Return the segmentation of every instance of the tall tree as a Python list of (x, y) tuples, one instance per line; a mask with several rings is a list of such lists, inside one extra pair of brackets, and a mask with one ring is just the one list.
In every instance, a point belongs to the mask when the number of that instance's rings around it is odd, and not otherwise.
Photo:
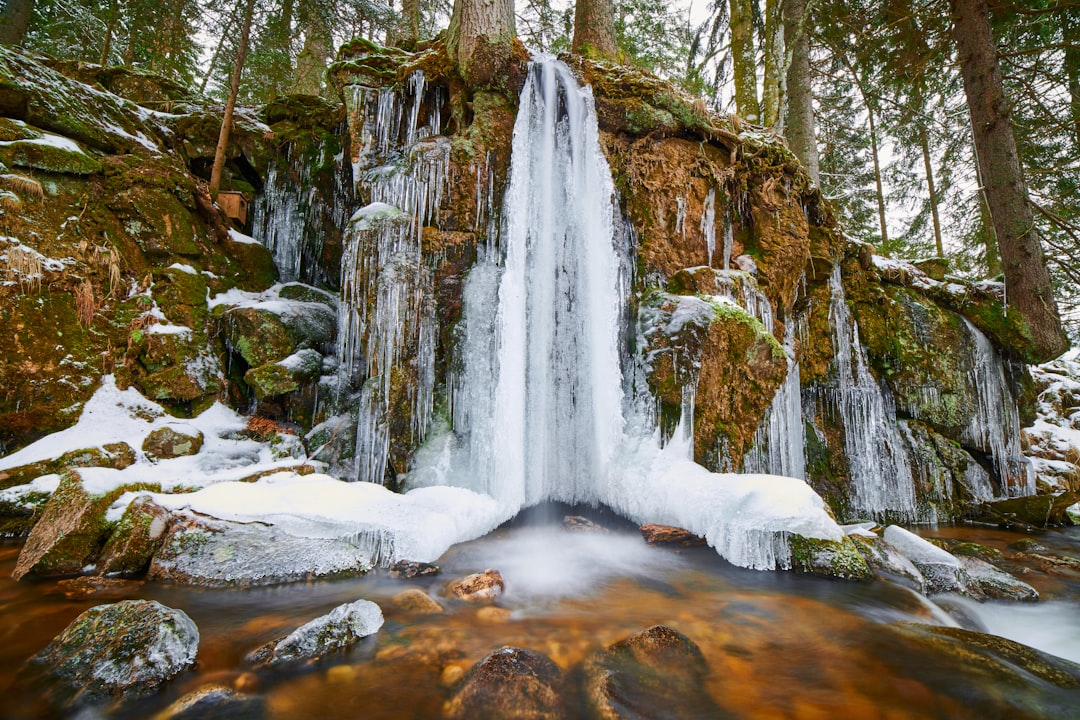
[(761, 118), (757, 92), (757, 74), (756, 55), (753, 34), (753, 18), (754, 0), (730, 0), (730, 23), (732, 58), (733, 60), (736, 108), (740, 116), (751, 123), (758, 123)]
[(997, 49), (992, 32), (989, 9), (986, 0), (950, 0), (953, 24), (952, 29), (958, 52), (984, 190), (995, 230), (1004, 270), (1008, 304), (1017, 310), (1028, 325), (1032, 347), (1029, 361), (1042, 362), (1059, 356), (1069, 345), (1062, 327), (1020, 163), (1011, 121), (1011, 109), (1005, 94)]
[(0, 44), (7, 45), (21, 45), (25, 39), (33, 12), (34, 6), (34, 0), (8, 0), (0, 13)]
[(819, 157), (816, 137), (811, 79), (810, 48), (807, 18), (808, 0), (785, 0), (783, 9), (785, 46), (789, 58), (786, 79), (787, 114), (784, 122), (785, 136), (792, 151), (801, 161), (815, 184), (820, 184)]
[(485, 85), (504, 75), (511, 56), (510, 43), (516, 35), (514, 7), (513, 0), (455, 0), (446, 39), (447, 49), (457, 65), (460, 73), (467, 82), (474, 85)]
[(235, 106), (248, 47), (249, 38), (255, 6), (255, 0), (246, 0), (242, 22), (238, 48), (231, 80), (229, 97), (226, 104), (211, 174), (210, 187), (211, 198), (216, 199), (221, 186), (222, 175)]
[(325, 71), (333, 43), (331, 26), (332, 4), (316, 0), (302, 0), (300, 7), (300, 18), (304, 34), (303, 48), (297, 57), (294, 83), (291, 92), (302, 94), (317, 95), (321, 93)]
[(618, 51), (616, 41), (613, 4), (612, 0), (577, 0), (575, 4), (575, 18), (572, 48), (573, 52), (595, 58), (613, 61), (617, 59)]

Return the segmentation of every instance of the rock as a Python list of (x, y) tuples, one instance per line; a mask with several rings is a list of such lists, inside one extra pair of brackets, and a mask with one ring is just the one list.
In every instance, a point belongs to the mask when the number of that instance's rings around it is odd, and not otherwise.
[(508, 622), (512, 619), (512, 612), (508, 608), (504, 608), (492, 606), (486, 606), (478, 609), (476, 613), (477, 620), (484, 623), (493, 624), (500, 624)]
[(964, 593), (977, 599), (999, 599), (1023, 601), (1037, 601), (1040, 595), (1033, 587), (1002, 571), (985, 561), (972, 557), (959, 556), (959, 559), (966, 572), (967, 580)]
[(314, 661), (336, 651), (350, 647), (361, 639), (377, 632), (383, 624), (383, 615), (378, 605), (365, 599), (337, 606), (328, 614), (312, 620), (284, 637), (266, 644), (248, 655), (247, 661), (255, 665), (273, 666), (304, 661)]
[(1066, 509), (1080, 501), (1080, 492), (1063, 492), (1056, 495), (1037, 495), (1007, 499), (984, 504), (974, 509), (972, 519), (984, 522), (991, 522), (1002, 526), (1022, 529), (1041, 528), (1052, 526), (1068, 526), (1073, 524)]
[(488, 569), (481, 573), (474, 574), (449, 582), (446, 586), (446, 593), (452, 597), (474, 604), (492, 604), (500, 597), (504, 590), (504, 582), (500, 573), (496, 570)]
[(185, 613), (148, 600), (127, 600), (118, 603), (93, 607), (79, 616), (42, 651), (28, 661), (28, 672), (49, 678), (54, 701), (68, 706), (113, 698), (132, 698), (150, 694), (194, 664), (199, 642), (199, 630)]
[(960, 560), (941, 548), (898, 526), (893, 525), (887, 527), (884, 532), (884, 540), (892, 546), (915, 565), (926, 580), (926, 593), (952, 592), (963, 592), (966, 586), (966, 572)]
[(444, 612), (444, 607), (419, 588), (411, 588), (392, 597), (390, 603), (393, 608), (402, 612), (418, 615), (440, 614)]
[(102, 550), (98, 565), (99, 572), (103, 574), (136, 574), (146, 570), (152, 558), (163, 542), (170, 518), (170, 512), (158, 505), (147, 496), (140, 496), (130, 503)]
[(297, 350), (307, 348), (329, 348), (333, 342), (337, 328), (336, 312), (322, 303), (279, 300), (269, 300), (252, 306), (230, 308), (224, 312), (221, 323), (227, 345), (242, 356), (251, 368), (258, 367), (283, 360)]
[(169, 426), (165, 426), (154, 430), (147, 436), (142, 445), (143, 451), (153, 459), (168, 459), (197, 454), (203, 445), (204, 439), (202, 432), (197, 430), (192, 435)]
[(258, 720), (266, 716), (266, 704), (264, 699), (258, 696), (242, 694), (227, 686), (214, 684), (210, 684), (198, 688), (186, 694), (155, 716), (153, 720)]
[(248, 370), (243, 379), (253, 390), (257, 398), (261, 400), (286, 394), (298, 390), (301, 386), (317, 380), (322, 370), (322, 355), (314, 349), (303, 349), (279, 361)]
[(0, 489), (29, 483), (42, 475), (59, 474), (68, 469), (88, 467), (105, 467), (120, 470), (130, 466), (136, 461), (136, 453), (127, 442), (106, 443), (100, 447), (88, 448), (67, 452), (54, 459), (0, 470)]
[(608, 529), (582, 516), (566, 515), (562, 521), (562, 525), (565, 530), (578, 533), (609, 533)]
[(671, 526), (648, 523), (640, 526), (640, 531), (647, 544), (671, 544), (689, 547), (694, 546), (703, 546), (707, 544), (705, 539), (684, 529)]
[(370, 570), (370, 556), (344, 540), (297, 537), (261, 523), (246, 524), (216, 520), (181, 511), (175, 513), (161, 547), (152, 560), (146, 576), (148, 580), (211, 587), (250, 587), (324, 578), (364, 574)]
[(827, 541), (793, 534), (789, 540), (792, 556), (792, 564), (795, 570), (808, 574), (845, 579), (868, 579), (874, 574), (866, 560), (850, 537), (846, 536), (840, 541)]
[(31, 531), (21, 552), (12, 576), (17, 580), (30, 573), (43, 576), (77, 574), (96, 557), (106, 539), (110, 528), (104, 516), (114, 499), (126, 491), (139, 489), (160, 491), (160, 487), (138, 486), (123, 486), (103, 495), (93, 495), (85, 490), (78, 470), (71, 470), (63, 475), (59, 485), (46, 504), (39, 520)]
[(554, 720), (566, 717), (562, 697), (564, 678), (557, 665), (546, 656), (533, 650), (511, 647), (503, 647), (487, 656), (469, 670), (457, 691), (444, 707), (443, 716), (449, 720), (472, 720), (476, 718), (499, 718), (523, 720)]
[(868, 564), (877, 574), (902, 583), (923, 594), (926, 590), (926, 581), (923, 575), (913, 563), (893, 546), (879, 538), (869, 538), (857, 536), (849, 536), (857, 549), (862, 553)]
[(83, 576), (79, 577), (57, 581), (57, 589), (69, 600), (81, 600), (92, 598), (99, 600), (116, 599), (124, 599), (136, 593), (145, 584), (140, 581), (94, 576)]
[(439, 566), (427, 563), (413, 561), (401, 560), (391, 564), (388, 569), (388, 573), (390, 577), (400, 579), (410, 579), (438, 574), (442, 571)]
[(726, 716), (706, 692), (705, 679), (709, 671), (700, 649), (686, 636), (668, 627), (658, 625), (613, 644), (584, 661), (580, 669), (587, 717), (607, 720), (639, 718), (718, 718)]

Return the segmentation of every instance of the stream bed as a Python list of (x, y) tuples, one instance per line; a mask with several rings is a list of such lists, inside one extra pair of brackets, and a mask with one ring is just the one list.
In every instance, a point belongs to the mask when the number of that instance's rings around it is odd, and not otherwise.
[[(408, 580), (391, 579), (384, 570), (359, 578), (248, 589), (208, 589), (137, 583), (88, 598), (68, 598), (59, 580), (15, 581), (10, 578), (20, 547), (11, 543), (0, 548), (0, 716), (15, 718), (55, 717), (33, 692), (16, 682), (19, 668), (87, 607), (128, 598), (152, 599), (185, 612), (197, 623), (201, 637), (197, 666), (154, 697), (108, 710), (104, 716), (131, 718), (152, 717), (185, 693), (209, 683), (221, 683), (261, 698), (255, 718), (437, 718), (470, 666), (505, 644), (546, 653), (567, 674), (598, 649), (656, 624), (668, 625), (696, 642), (708, 664), (707, 691), (730, 718), (1080, 718), (1080, 689), (1065, 689), (960, 645), (914, 631), (905, 623), (954, 624), (945, 607), (963, 622), (1080, 663), (1080, 572), (1032, 566), (1021, 576), (1043, 594), (1034, 604), (978, 603), (950, 596), (934, 597), (935, 603), (890, 581), (844, 582), (782, 572), (758, 572), (731, 567), (708, 548), (649, 547), (631, 528), (605, 533), (571, 532), (558, 527), (516, 526), (452, 548), (439, 562), (443, 574)], [(356, 647), (311, 665), (285, 670), (251, 670), (243, 659), (248, 652), (338, 605), (362, 598), (379, 603), (387, 619), (383, 629)], [(969, 540), (1002, 550), (1030, 538), (1055, 554), (1080, 558), (1080, 527), (1031, 536), (994, 529), (944, 527), (919, 529), (924, 536)], [(446, 581), (487, 568), (500, 569), (507, 587), (495, 610), (450, 600), (441, 594)], [(444, 614), (417, 616), (395, 609), (391, 597), (413, 586), (425, 590), (447, 608)], [(569, 692), (569, 717), (584, 716), (582, 701)]]

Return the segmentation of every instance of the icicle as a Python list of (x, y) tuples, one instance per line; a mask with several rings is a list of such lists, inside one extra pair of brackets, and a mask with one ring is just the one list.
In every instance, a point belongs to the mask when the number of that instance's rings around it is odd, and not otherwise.
[(676, 198), (677, 206), (677, 210), (676, 221), (674, 231), (685, 237), (686, 228), (685, 224), (686, 216), (686, 200), (684, 196), (681, 195)]
[(715, 250), (716, 218), (716, 211), (715, 207), (716, 195), (715, 188), (710, 188), (706, 197), (700, 222), (700, 227), (706, 242), (708, 257), (708, 266), (712, 267)]
[(731, 216), (730, 207), (727, 207), (724, 212), (723, 235), (723, 270), (729, 270), (731, 261), (733, 244), (733, 224)]
[(767, 473), (805, 479), (805, 436), (802, 414), (800, 368), (795, 358), (795, 348), (796, 322), (788, 321), (783, 344), (787, 357), (787, 376), (776, 394), (755, 434), (751, 448), (743, 459), (743, 472)]

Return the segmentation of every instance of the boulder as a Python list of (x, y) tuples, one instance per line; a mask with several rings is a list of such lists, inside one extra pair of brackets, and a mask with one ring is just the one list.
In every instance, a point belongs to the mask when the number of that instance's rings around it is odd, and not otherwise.
[(105, 467), (120, 470), (130, 466), (136, 461), (136, 453), (127, 442), (108, 443), (102, 446), (69, 451), (56, 458), (0, 470), (0, 489), (29, 483), (40, 476), (62, 473), (66, 469), (89, 467)]
[(371, 570), (371, 556), (345, 540), (297, 537), (263, 523), (238, 523), (207, 518), (185, 511), (174, 512), (164, 541), (152, 560), (146, 576), (148, 580), (206, 587), (247, 587), (269, 585), (321, 578), (360, 575)]
[(1024, 601), (1038, 601), (1039, 593), (1030, 585), (997, 568), (989, 563), (973, 557), (960, 556), (958, 559), (966, 572), (967, 582), (964, 590), (967, 595), (977, 599), (998, 599)]
[(444, 612), (443, 606), (425, 592), (417, 588), (411, 588), (392, 597), (390, 603), (393, 608), (404, 613), (419, 615), (439, 614)]
[(153, 720), (260, 720), (266, 716), (266, 703), (262, 696), (243, 694), (225, 685), (209, 684), (198, 688), (184, 695), (156, 716)]
[(298, 351), (279, 361), (248, 370), (244, 376), (244, 380), (252, 389), (259, 400), (275, 397), (298, 390), (304, 385), (317, 380), (322, 370), (322, 354), (310, 348)]
[(862, 553), (868, 564), (875, 574), (904, 584), (923, 594), (926, 590), (926, 580), (918, 568), (905, 556), (890, 544), (878, 538), (870, 538), (859, 536), (849, 536), (857, 549)]
[(201, 431), (195, 430), (193, 434), (168, 426), (155, 429), (147, 435), (142, 445), (142, 450), (153, 459), (168, 459), (197, 454), (203, 445), (204, 437)]
[(360, 640), (377, 632), (383, 624), (383, 615), (378, 605), (365, 599), (337, 606), (329, 613), (304, 624), (288, 635), (265, 644), (248, 655), (247, 661), (255, 665), (273, 666), (306, 661), (315, 661), (331, 653), (348, 648)]
[(709, 670), (701, 651), (693, 641), (672, 628), (658, 625), (613, 644), (584, 661), (580, 669), (587, 717), (606, 720), (648, 718), (712, 719), (726, 716), (706, 691), (705, 680)]
[(799, 535), (792, 535), (789, 541), (792, 555), (792, 567), (799, 572), (827, 577), (853, 580), (870, 578), (873, 573), (866, 560), (850, 537), (846, 536), (840, 541), (832, 541), (809, 538)]
[(582, 516), (572, 515), (566, 515), (562, 521), (562, 527), (566, 530), (570, 532), (592, 534), (598, 533), (603, 534), (609, 533), (608, 529)]
[(925, 579), (927, 593), (954, 592), (963, 592), (967, 584), (966, 570), (959, 559), (928, 541), (898, 526), (893, 525), (887, 527), (884, 532), (884, 540), (915, 565)]
[(127, 490), (161, 490), (155, 486), (124, 486), (100, 495), (90, 493), (85, 488), (78, 470), (71, 470), (63, 475), (59, 485), (45, 505), (40, 518), (31, 531), (21, 551), (12, 576), (17, 580), (28, 574), (47, 576), (77, 574), (96, 558), (110, 530), (105, 515), (113, 500)]
[(444, 707), (443, 717), (449, 720), (471, 720), (475, 718), (500, 718), (520, 720), (555, 720), (566, 717), (562, 697), (564, 678), (557, 665), (546, 656), (533, 650), (511, 647), (503, 647), (487, 656), (468, 671), (458, 689)]
[(163, 542), (170, 518), (170, 512), (158, 505), (148, 496), (140, 496), (130, 503), (102, 550), (98, 563), (98, 571), (103, 574), (136, 574), (144, 571)]
[(492, 604), (497, 601), (504, 591), (504, 582), (502, 576), (497, 570), (488, 569), (480, 573), (473, 574), (450, 582), (445, 587), (447, 595), (474, 604)]
[(1056, 495), (1037, 495), (1001, 500), (984, 504), (974, 509), (972, 519), (1018, 529), (1043, 528), (1051, 526), (1068, 526), (1074, 524), (1066, 509), (1080, 501), (1080, 492), (1063, 492)]
[(703, 546), (707, 544), (705, 539), (685, 529), (659, 524), (648, 523), (640, 526), (640, 531), (647, 544), (668, 544), (688, 547), (693, 546)]
[(226, 344), (241, 356), (253, 368), (283, 360), (299, 349), (331, 347), (337, 328), (337, 316), (333, 309), (324, 304), (286, 300), (269, 300), (255, 305), (230, 308), (223, 313), (221, 324)]
[(390, 577), (398, 579), (410, 579), (438, 574), (442, 571), (439, 566), (428, 563), (404, 560), (400, 560), (391, 564), (388, 569), (388, 573)]
[(51, 699), (59, 704), (69, 706), (115, 698), (132, 698), (150, 694), (194, 664), (199, 642), (199, 630), (185, 613), (148, 600), (128, 600), (117, 603), (93, 607), (79, 616), (43, 650), (28, 661), (27, 672), (50, 680)]

